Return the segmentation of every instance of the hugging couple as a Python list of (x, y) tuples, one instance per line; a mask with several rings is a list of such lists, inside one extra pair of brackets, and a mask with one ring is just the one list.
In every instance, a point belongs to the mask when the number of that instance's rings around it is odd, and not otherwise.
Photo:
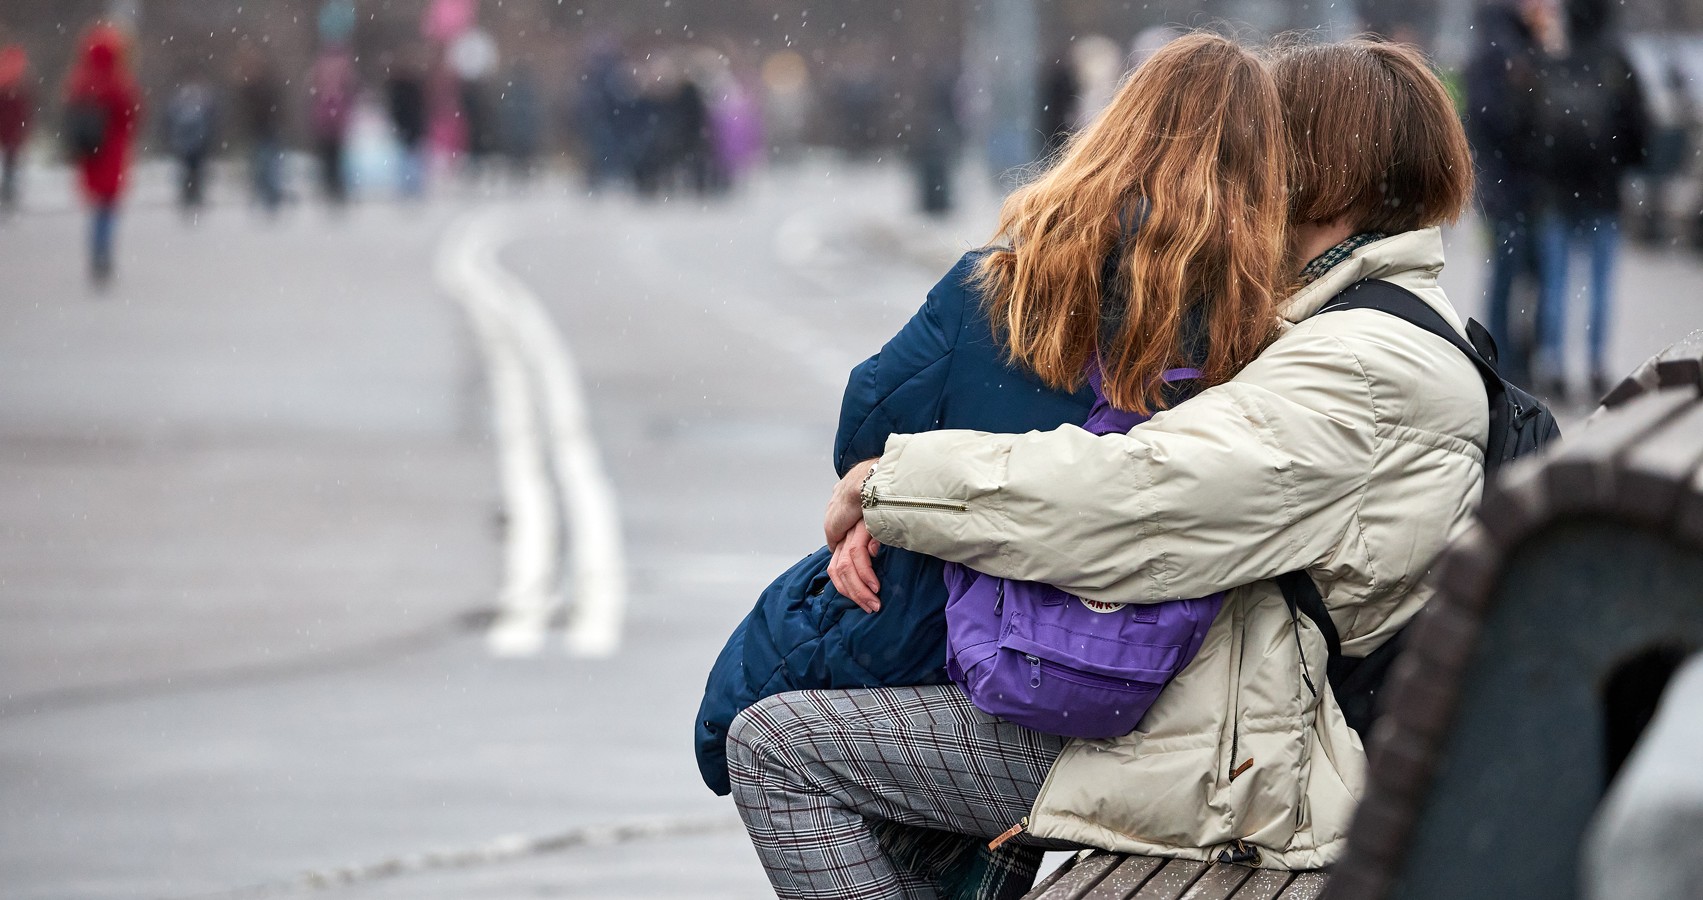
[[(1061, 149), (1049, 168), (1005, 201), (995, 239), (947, 273), (909, 324), (850, 376), (835, 449), (840, 475), (825, 518), (827, 546), (779, 578), (733, 635), (711, 674), (696, 731), (705, 782), (733, 797), (778, 897), (792, 898), (1018, 897), (1033, 880), (1043, 850), (1082, 847), (1300, 869), (1335, 861), (1365, 779), (1364, 745), (1323, 677), (1328, 644), (1316, 622), (1292, 613), (1274, 579), (1300, 571), (1318, 590), (1345, 657), (1365, 657), (1402, 629), (1432, 594), (1421, 578), (1438, 551), (1467, 525), (1484, 483), (1488, 395), (1475, 365), (1443, 337), (1373, 308), (1320, 312), (1359, 282), (1393, 284), (1459, 333), (1463, 324), (1436, 281), (1444, 262), (1439, 226), (1459, 216), (1472, 192), (1472, 161), (1450, 98), (1425, 58), (1410, 47), (1370, 40), (1299, 44), (1258, 52), (1207, 32), (1178, 37), (1130, 73), (1102, 114)], [(948, 670), (947, 607), (979, 578), (1049, 587), (1100, 610), (1211, 597), (1209, 612), (1133, 729), (1113, 737), (1067, 738), (984, 712)]]

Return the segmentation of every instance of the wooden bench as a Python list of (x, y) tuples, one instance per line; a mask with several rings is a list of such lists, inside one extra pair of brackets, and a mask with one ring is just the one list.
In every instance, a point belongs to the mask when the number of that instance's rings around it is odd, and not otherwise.
[(1580, 848), (1593, 813), (1639, 736), (1675, 668), (1703, 647), (1703, 336), (1700, 331), (1649, 361), (1605, 398), (1605, 407), (1546, 456), (1512, 465), (1487, 491), (1483, 516), (1439, 560), (1431, 576), (1441, 590), (1411, 628), (1408, 647), (1392, 673), (1386, 710), (1370, 742), (1368, 783), (1342, 858), (1329, 874), (1251, 871), (1237, 866), (1085, 852), (1045, 879), (1027, 898), (1342, 898), (1348, 900), (1578, 897)]
[(1133, 856), (1085, 850), (1044, 878), (1024, 900), (1218, 900), (1313, 900), (1321, 895), (1326, 879), (1322, 872), (1294, 872), (1253, 868), (1232, 864)]

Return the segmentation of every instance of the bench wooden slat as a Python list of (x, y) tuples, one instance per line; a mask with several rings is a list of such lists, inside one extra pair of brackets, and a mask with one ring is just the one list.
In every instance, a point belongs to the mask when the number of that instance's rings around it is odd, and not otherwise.
[(1179, 859), (1168, 859), (1130, 900), (1178, 900), (1199, 877), (1209, 864), (1203, 861)]
[(1082, 852), (1045, 876), (1024, 900), (1280, 900), (1312, 900), (1321, 894), (1326, 873), (1251, 868), (1232, 864), (1120, 854), (1102, 851)]
[(1673, 389), (1611, 413), (1614, 427), (1605, 427), (1610, 419), (1606, 418), (1597, 427), (1578, 429), (1559, 444), (1542, 469), (1545, 484), (1555, 502), (1582, 508), (1613, 500), (1613, 470), (1622, 452), (1670, 419), (1683, 412), (1698, 398), (1695, 391)]
[(1316, 900), (1323, 892), (1326, 882), (1326, 875), (1322, 872), (1310, 871), (1297, 873), (1294, 879), (1279, 897), (1279, 900)]
[(1099, 883), (1083, 900), (1125, 900), (1146, 884), (1159, 869), (1164, 861), (1156, 857), (1130, 856), (1122, 859), (1118, 866)]
[(1188, 890), (1183, 896), (1183, 900), (1228, 900), (1239, 897), (1238, 890), (1255, 870), (1247, 867), (1229, 864), (1217, 864), (1210, 867)]
[(1680, 536), (1703, 545), (1703, 468), (1692, 476), (1689, 490), (1680, 497), (1674, 517), (1674, 524)]
[(1703, 455), (1703, 404), (1696, 404), (1667, 422), (1663, 428), (1625, 450), (1616, 489), (1621, 508), (1628, 513), (1647, 517), (1656, 523), (1664, 523), (1683, 495), (1689, 492), (1691, 477)]
[(1049, 872), (1043, 875), (1025, 896), (1025, 900), (1040, 897), (1055, 884), (1059, 881), (1081, 861), (1087, 857), (1089, 851), (1079, 851)]
[(1293, 880), (1295, 873), (1283, 870), (1259, 869), (1243, 884), (1234, 896), (1234, 900), (1274, 900)]
[(1080, 900), (1120, 861), (1120, 857), (1111, 854), (1097, 853), (1083, 858), (1078, 858), (1062, 876), (1041, 891), (1026, 895), (1034, 900)]

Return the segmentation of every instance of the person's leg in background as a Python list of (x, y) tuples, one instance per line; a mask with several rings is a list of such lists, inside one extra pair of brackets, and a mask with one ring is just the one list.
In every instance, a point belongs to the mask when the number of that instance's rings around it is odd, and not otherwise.
[(398, 159), (398, 187), (400, 195), (406, 199), (419, 199), (424, 195), (425, 185), (423, 147), (417, 144), (402, 146)]
[(1567, 395), (1566, 341), (1566, 299), (1571, 237), (1569, 220), (1561, 215), (1549, 214), (1544, 217), (1540, 226), (1539, 248), (1541, 283), (1538, 315), (1539, 331), (1539, 349), (1536, 366), (1538, 377), (1534, 383), (1539, 392), (1558, 402), (1564, 402)]
[(1487, 224), (1491, 237), (1490, 276), (1488, 291), (1488, 327), (1497, 346), (1503, 375), (1519, 384), (1529, 384), (1529, 350), (1527, 334), (1521, 326), (1524, 316), (1517, 314), (1512, 299), (1516, 279), (1532, 267), (1530, 228), (1516, 217), (1490, 220)]
[[(736, 804), (777, 895), (784, 898), (914, 898), (936, 896), (928, 878), (906, 871), (889, 856), (871, 823), (885, 821), (990, 839), (1025, 817), (1064, 741), (995, 719), (975, 709), (957, 686), (935, 686), (785, 693), (760, 701), (735, 719), (728, 736), (729, 767)], [(1039, 863), (1039, 848), (1066, 849), (1067, 845), (1020, 839), (1028, 856), (1024, 872), (1011, 878), (1010, 887), (1026, 889)]]
[(252, 150), (252, 174), (255, 196), (267, 213), (276, 212), (282, 201), (282, 148), (275, 140), (259, 140)]
[(205, 154), (192, 152), (180, 156), (180, 166), (179, 203), (182, 210), (187, 213), (193, 213), (204, 205)]
[(1589, 346), (1592, 400), (1599, 401), (1609, 388), (1609, 381), (1606, 354), (1608, 336), (1613, 310), (1613, 275), (1619, 247), (1620, 231), (1617, 213), (1610, 209), (1598, 212), (1586, 225), (1591, 248)]
[(94, 205), (90, 235), (90, 255), (91, 275), (97, 284), (104, 284), (110, 281), (113, 271), (114, 234), (116, 225), (116, 203), (104, 202)]
[(342, 139), (337, 136), (321, 136), (316, 143), (316, 154), (319, 170), (322, 194), (330, 204), (340, 207), (347, 201), (347, 183), (344, 168), (344, 148)]
[(0, 210), (11, 211), (17, 207), (17, 180), (20, 152), (19, 148), (0, 148)]

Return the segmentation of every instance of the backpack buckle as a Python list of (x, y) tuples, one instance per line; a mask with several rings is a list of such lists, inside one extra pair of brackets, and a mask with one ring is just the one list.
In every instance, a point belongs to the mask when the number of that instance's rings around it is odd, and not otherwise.
[(1261, 861), (1262, 856), (1258, 848), (1241, 839), (1236, 839), (1218, 855), (1217, 862), (1221, 863), (1254, 867), (1258, 867)]

